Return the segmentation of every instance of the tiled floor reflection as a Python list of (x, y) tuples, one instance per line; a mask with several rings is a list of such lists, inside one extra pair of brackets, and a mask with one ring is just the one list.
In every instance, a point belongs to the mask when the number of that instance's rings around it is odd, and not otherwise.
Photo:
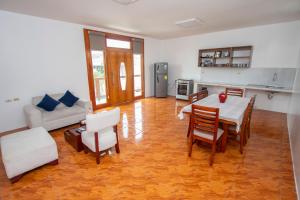
[(148, 98), (121, 107), (121, 120), (118, 127), (121, 154), (114, 153), (101, 157), (101, 165), (96, 165), (95, 158), (90, 154), (78, 153), (63, 139), (63, 129), (51, 132), (58, 145), (59, 157), (59, 164), (55, 166), (46, 166), (28, 173), (17, 183), (12, 185), (8, 182), (2, 164), (0, 168), (0, 200), (27, 199), (55, 199), (59, 200), (68, 199), (89, 199), (93, 200), (104, 199), (230, 199), (266, 199), (271, 200), (296, 199), (286, 122), (286, 118), (284, 114), (261, 111), (254, 111), (251, 139), (245, 148), (245, 152), (242, 156), (238, 150), (238, 142), (229, 141), (226, 153), (217, 153), (213, 167), (209, 167), (208, 163), (210, 148), (194, 145), (193, 154), (190, 159), (187, 155), (188, 142), (186, 136), (188, 120), (178, 120), (177, 113), (186, 102), (182, 101), (177, 101), (173, 98), (162, 99)]

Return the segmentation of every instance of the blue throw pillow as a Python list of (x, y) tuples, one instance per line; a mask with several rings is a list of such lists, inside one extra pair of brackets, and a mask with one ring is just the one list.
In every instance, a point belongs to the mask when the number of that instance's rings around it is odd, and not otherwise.
[(75, 96), (70, 92), (67, 90), (63, 97), (60, 98), (59, 101), (68, 107), (72, 107), (79, 99), (79, 98)]
[(43, 98), (37, 105), (39, 107), (47, 111), (53, 111), (55, 108), (60, 102), (54, 99), (48, 95), (46, 94)]

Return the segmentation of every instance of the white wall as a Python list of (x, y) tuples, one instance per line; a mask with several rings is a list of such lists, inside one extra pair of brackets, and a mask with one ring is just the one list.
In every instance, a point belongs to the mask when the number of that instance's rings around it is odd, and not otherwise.
[[(68, 89), (75, 92), (75, 94), (84, 99), (89, 99), (87, 75), (83, 33), (83, 26), (81, 25), (18, 14), (4, 11), (0, 11), (0, 22), (1, 26), (0, 37), (0, 118), (0, 132), (6, 131), (25, 126), (23, 111), (23, 106), (31, 102), (31, 97), (48, 93), (52, 93), (63, 92)], [(152, 71), (150, 69), (153, 63), (159, 60), (162, 53), (158, 51), (161, 41), (149, 38), (145, 38), (145, 64), (146, 96), (151, 95), (152, 88), (150, 83)], [(21, 101), (15, 101), (7, 104), (5, 100), (18, 97)], [(109, 30), (98, 29), (98, 30), (109, 31)]]
[[(175, 90), (174, 83), (176, 79), (181, 78), (199, 80), (204, 77), (209, 73), (213, 74), (215, 69), (207, 68), (203, 69), (198, 67), (198, 49), (224, 47), (233, 46), (252, 45), (253, 47), (252, 68), (296, 68), (297, 64), (298, 50), (300, 47), (300, 42), (299, 38), (300, 32), (300, 21), (293, 22), (237, 29), (206, 34), (179, 38), (171, 39), (163, 41), (164, 55), (164, 61), (169, 62), (169, 95), (175, 95)], [(278, 96), (271, 101), (265, 101), (267, 94), (256, 93), (259, 95), (257, 100), (261, 102), (258, 106), (258, 108), (265, 109), (270, 109), (269, 103), (273, 105), (271, 110), (275, 111), (286, 112), (286, 107), (282, 107), (282, 104), (288, 104), (290, 96), (278, 94), (275, 96)], [(224, 75), (222, 80), (211, 80), (212, 82), (216, 81), (221, 82), (231, 83), (232, 79), (232, 76), (236, 76), (236, 74), (242, 74), (240, 69), (235, 69), (232, 75)], [(258, 78), (257, 77), (253, 77), (254, 80)], [(220, 69), (225, 71), (228, 69)]]
[(288, 126), (290, 137), (291, 150), (293, 161), (294, 169), (294, 173), (296, 181), (298, 194), (298, 199), (300, 199), (299, 195), (300, 189), (300, 159), (299, 155), (300, 149), (300, 104), (299, 106), (300, 98), (300, 49), (299, 51), (299, 55), (298, 66), (293, 91), (294, 92), (292, 96), (289, 108), (288, 121)]
[(152, 65), (156, 62), (160, 62), (163, 59), (162, 54), (163, 56), (162, 41), (160, 40), (153, 39), (147, 38), (149, 39), (145, 39), (144, 43), (145, 47), (145, 56), (144, 54), (145, 62), (145, 95), (146, 97), (153, 96), (154, 94), (154, 77), (153, 79), (154, 73), (154, 65)]

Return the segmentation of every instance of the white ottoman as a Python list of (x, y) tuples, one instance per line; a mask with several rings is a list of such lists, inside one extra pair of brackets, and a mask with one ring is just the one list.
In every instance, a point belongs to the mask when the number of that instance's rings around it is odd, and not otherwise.
[(54, 140), (50, 135), (45, 129), (41, 127), (31, 129), (27, 130), (4, 136), (0, 138), (0, 142), (2, 155), (2, 158), (7, 176), (12, 182), (16, 182), (21, 178), (24, 173), (41, 166), (49, 163), (53, 164), (57, 164), (58, 158), (57, 146)]

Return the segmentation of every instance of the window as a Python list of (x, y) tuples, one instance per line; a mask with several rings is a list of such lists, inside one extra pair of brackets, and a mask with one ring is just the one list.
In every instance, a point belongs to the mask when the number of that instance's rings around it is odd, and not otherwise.
[(127, 41), (112, 39), (108, 39), (106, 40), (107, 44), (107, 47), (120, 48), (126, 49), (130, 49), (130, 43), (131, 42)]
[(91, 52), (93, 69), (94, 86), (95, 92), (95, 96), (96, 104), (102, 104), (107, 103), (106, 87), (105, 78), (104, 58), (104, 54), (103, 51), (96, 50), (92, 50)]
[(142, 73), (141, 75), (142, 61), (141, 63), (142, 55), (140, 54), (134, 54), (133, 56), (134, 62), (133, 60), (134, 66), (134, 96), (137, 97), (142, 95)]
[(134, 96), (137, 97), (141, 97), (143, 94), (143, 40), (135, 38), (132, 41), (133, 58), (134, 74)]

